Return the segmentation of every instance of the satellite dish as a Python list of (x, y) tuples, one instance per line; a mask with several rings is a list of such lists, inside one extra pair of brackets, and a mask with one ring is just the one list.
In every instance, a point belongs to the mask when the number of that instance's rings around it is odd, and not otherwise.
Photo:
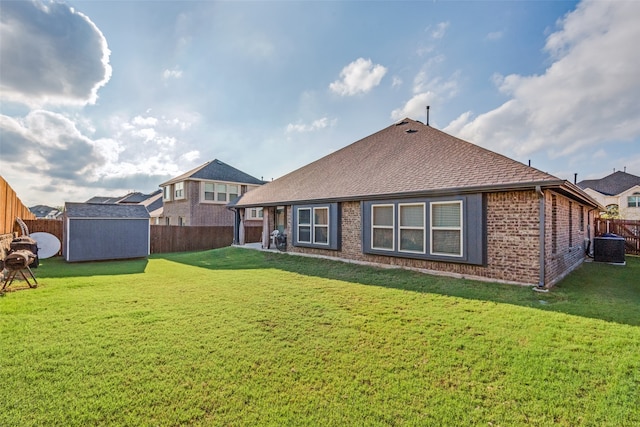
[(30, 234), (30, 237), (36, 241), (38, 249), (38, 259), (44, 259), (49, 258), (57, 254), (61, 248), (61, 244), (57, 237), (49, 233), (43, 232), (35, 232)]

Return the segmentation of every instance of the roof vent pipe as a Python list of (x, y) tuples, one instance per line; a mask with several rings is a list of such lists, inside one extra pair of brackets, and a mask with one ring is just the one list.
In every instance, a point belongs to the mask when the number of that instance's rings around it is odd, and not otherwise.
[(426, 106), (427, 116), (426, 121), (426, 125), (429, 126), (429, 114), (430, 106)]
[(579, 174), (575, 173), (574, 174), (574, 184), (577, 184), (577, 175)]

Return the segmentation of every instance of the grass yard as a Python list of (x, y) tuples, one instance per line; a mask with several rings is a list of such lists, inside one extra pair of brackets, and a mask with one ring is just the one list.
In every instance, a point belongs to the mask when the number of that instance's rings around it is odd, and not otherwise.
[(0, 298), (0, 426), (6, 426), (177, 426), (181, 425), (230, 426), (448, 426), (471, 425), (494, 426), (640, 426), (640, 259), (628, 257), (626, 267), (587, 263), (547, 294), (534, 292), (529, 288), (468, 281), (234, 248), (202, 252), (153, 256), (146, 260), (69, 264), (58, 258), (44, 260), (36, 272), (40, 287), (9, 292)]

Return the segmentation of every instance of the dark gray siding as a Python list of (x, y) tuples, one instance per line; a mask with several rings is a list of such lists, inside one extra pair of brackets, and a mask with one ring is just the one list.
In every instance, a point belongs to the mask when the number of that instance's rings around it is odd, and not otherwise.
[(135, 258), (145, 257), (149, 255), (149, 219), (127, 219), (123, 218), (113, 219), (94, 219), (68, 218), (66, 226), (66, 238), (65, 259), (69, 262)]
[[(293, 216), (292, 221), (292, 236), (291, 241), (294, 246), (316, 248), (334, 250), (341, 250), (341, 221), (339, 205), (338, 203), (326, 203), (324, 204), (316, 204), (294, 205), (292, 209)], [(296, 230), (298, 225), (297, 221), (299, 209), (312, 209), (314, 208), (327, 208), (329, 216), (328, 245), (324, 245), (311, 243), (299, 242), (297, 238), (297, 234)]]

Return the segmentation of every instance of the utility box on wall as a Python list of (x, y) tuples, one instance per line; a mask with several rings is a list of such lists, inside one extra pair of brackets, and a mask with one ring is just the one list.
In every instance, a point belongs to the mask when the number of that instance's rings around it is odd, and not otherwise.
[(600, 237), (594, 237), (594, 261), (599, 262), (603, 262), (621, 264), (625, 264), (625, 238), (612, 234), (608, 234)]
[(150, 252), (150, 229), (149, 214), (144, 205), (97, 204), (85, 203), (66, 203), (65, 205), (63, 236), (63, 255), (65, 260), (69, 262), (140, 258), (148, 256)]

